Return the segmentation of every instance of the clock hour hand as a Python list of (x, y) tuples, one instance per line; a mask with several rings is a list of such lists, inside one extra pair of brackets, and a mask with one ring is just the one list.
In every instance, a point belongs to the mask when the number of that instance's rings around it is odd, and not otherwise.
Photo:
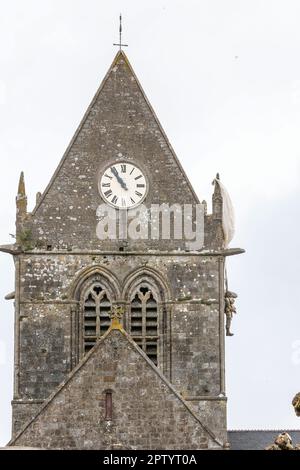
[(125, 182), (124, 181), (119, 175), (115, 167), (113, 167), (112, 166), (111, 171), (116, 178), (117, 180), (120, 184), (123, 189), (128, 190), (128, 189)]

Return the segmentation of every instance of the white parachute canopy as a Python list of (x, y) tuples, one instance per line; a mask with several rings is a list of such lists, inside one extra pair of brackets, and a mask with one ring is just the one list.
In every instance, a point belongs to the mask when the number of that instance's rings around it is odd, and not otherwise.
[(214, 181), (219, 185), (223, 202), (223, 215), (222, 224), (224, 235), (224, 241), (225, 247), (226, 249), (233, 238), (235, 233), (235, 216), (232, 201), (227, 190), (223, 184), (222, 184), (218, 178)]

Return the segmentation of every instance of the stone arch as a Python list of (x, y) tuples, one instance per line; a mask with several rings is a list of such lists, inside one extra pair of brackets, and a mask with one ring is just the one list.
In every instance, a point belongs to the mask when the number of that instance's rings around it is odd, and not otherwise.
[(120, 286), (116, 276), (107, 269), (101, 266), (90, 266), (80, 271), (74, 281), (69, 294), (71, 299), (75, 301), (71, 308), (71, 363), (73, 368), (90, 348), (91, 349), (99, 337), (106, 332), (110, 324), (110, 319), (109, 315), (112, 305), (120, 300)]
[(97, 265), (93, 266), (90, 266), (81, 270), (77, 275), (72, 285), (69, 293), (69, 297), (73, 300), (80, 301), (84, 285), (93, 279), (98, 280), (103, 283), (107, 285), (110, 290), (115, 301), (119, 299), (121, 295), (121, 291), (120, 284), (116, 276), (109, 270), (105, 267)]
[(160, 292), (161, 301), (167, 302), (167, 301), (171, 300), (170, 290), (167, 282), (164, 278), (159, 272), (152, 268), (148, 267), (141, 267), (131, 272), (125, 279), (123, 285), (122, 294), (122, 298), (126, 299), (130, 296), (130, 292), (135, 284), (139, 282), (144, 279), (156, 286)]

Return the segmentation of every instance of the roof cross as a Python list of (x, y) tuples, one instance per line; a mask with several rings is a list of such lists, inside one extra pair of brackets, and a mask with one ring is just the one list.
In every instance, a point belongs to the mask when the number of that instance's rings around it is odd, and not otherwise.
[(119, 29), (119, 43), (115, 43), (112, 45), (117, 46), (119, 46), (120, 51), (122, 50), (122, 46), (124, 47), (128, 47), (128, 45), (126, 44), (122, 44), (122, 15), (120, 14), (119, 18), (120, 22)]

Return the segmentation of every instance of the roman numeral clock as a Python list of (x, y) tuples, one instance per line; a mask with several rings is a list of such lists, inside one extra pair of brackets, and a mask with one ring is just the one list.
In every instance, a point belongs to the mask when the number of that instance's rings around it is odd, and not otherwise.
[(130, 209), (135, 207), (143, 201), (147, 193), (148, 187), (147, 179), (139, 167), (134, 164), (126, 162), (121, 162), (107, 166), (101, 174), (99, 180), (99, 190), (102, 197), (106, 203), (118, 209)]

